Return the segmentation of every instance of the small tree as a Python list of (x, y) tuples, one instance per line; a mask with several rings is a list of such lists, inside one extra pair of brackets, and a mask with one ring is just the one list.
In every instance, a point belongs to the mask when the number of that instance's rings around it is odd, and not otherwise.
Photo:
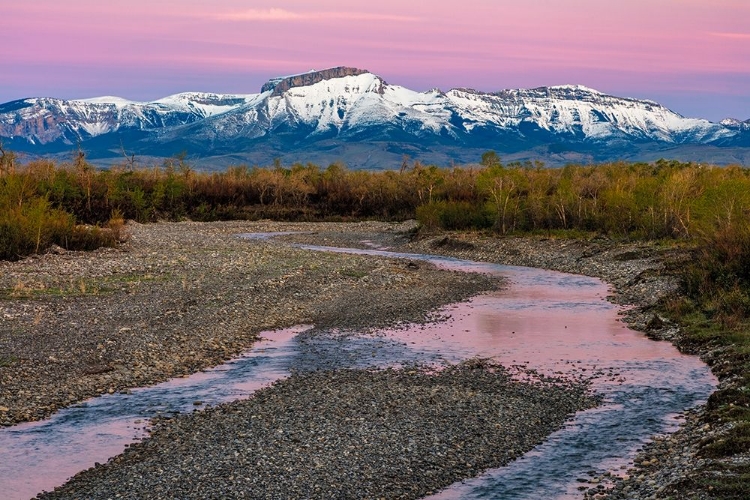
[(481, 159), (481, 165), (488, 168), (497, 167), (502, 167), (501, 163), (500, 158), (496, 152), (492, 150), (489, 150), (482, 154)]
[(1, 140), (0, 142), (0, 176), (5, 175), (11, 174), (15, 173), (15, 166), (16, 156), (13, 152), (5, 150)]

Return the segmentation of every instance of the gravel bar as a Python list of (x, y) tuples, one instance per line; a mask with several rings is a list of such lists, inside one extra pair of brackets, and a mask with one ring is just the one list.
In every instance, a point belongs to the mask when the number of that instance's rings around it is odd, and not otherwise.
[(158, 424), (150, 438), (129, 448), (123, 455), (81, 474), (63, 487), (39, 497), (44, 499), (251, 498), (308, 498), (312, 499), (419, 498), (489, 468), (502, 466), (529, 450), (562, 425), (573, 412), (596, 405), (583, 383), (532, 376), (525, 383), (511, 378), (504, 368), (477, 359), (433, 373), (420, 368), (321, 371), (298, 374), (260, 391), (249, 400), (227, 404)]
[[(407, 240), (396, 238), (386, 233), (368, 235), (368, 245), (390, 247), (398, 251), (446, 255), (466, 259), (512, 265), (529, 266), (597, 277), (612, 285), (610, 301), (629, 306), (623, 314), (623, 320), (652, 339), (670, 341), (683, 352), (698, 355), (711, 366), (720, 368), (733, 361), (724, 358), (723, 350), (709, 347), (696, 352), (694, 344), (685, 339), (680, 326), (655, 313), (659, 300), (680, 295), (679, 268), (692, 257), (690, 249), (679, 246), (666, 246), (651, 242), (632, 242), (614, 241), (604, 237), (573, 239), (538, 236), (516, 237), (499, 237), (473, 232), (423, 233), (412, 228), (413, 237)], [(687, 498), (701, 500), (726, 497), (690, 488), (695, 478), (710, 476), (718, 483), (743, 481), (731, 473), (726, 465), (750, 463), (750, 456), (746, 453), (727, 458), (713, 459), (701, 456), (700, 450), (706, 439), (715, 439), (726, 434), (731, 427), (712, 417), (705, 404), (682, 413), (684, 424), (677, 432), (664, 436), (655, 436), (636, 456), (633, 465), (626, 470), (612, 470), (592, 478), (596, 485), (580, 493), (585, 499), (640, 500), (659, 498)], [(322, 231), (312, 234), (289, 235), (286, 239), (300, 242), (336, 245), (339, 238), (334, 233)], [(737, 378), (729, 377), (720, 379), (719, 389), (731, 389)], [(356, 238), (345, 238), (342, 246), (357, 246)]]
[(328, 230), (337, 234), (386, 233), (397, 239), (403, 232), (402, 226), (382, 223), (324, 224), (285, 224), (270, 222), (233, 222), (203, 223), (183, 222), (142, 225), (129, 222), (130, 242), (118, 249), (104, 249), (94, 252), (58, 252), (31, 257), (19, 262), (0, 262), (0, 427), (45, 418), (57, 410), (95, 396), (153, 384), (217, 365), (251, 348), (261, 331), (303, 324), (342, 329), (392, 326), (404, 322), (434, 321), (433, 310), (500, 286), (499, 281), (483, 275), (443, 271), (423, 263), (416, 264), (394, 259), (305, 251), (275, 242), (242, 240), (238, 233)]

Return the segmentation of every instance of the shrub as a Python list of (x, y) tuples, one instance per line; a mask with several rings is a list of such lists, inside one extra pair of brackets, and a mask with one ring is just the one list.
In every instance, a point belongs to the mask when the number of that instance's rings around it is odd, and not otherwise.
[(63, 243), (70, 234), (74, 225), (73, 217), (62, 211), (50, 208), (49, 204), (43, 197), (24, 202), (19, 206), (0, 212), (0, 258), (7, 260), (15, 260), (30, 254), (46, 250), (50, 245)]
[(118, 241), (114, 234), (110, 229), (87, 225), (76, 225), (73, 229), (67, 241), (67, 248), (71, 250), (83, 250), (88, 251), (103, 247), (112, 247), (116, 246)]
[(448, 230), (484, 229), (491, 228), (494, 224), (494, 220), (491, 211), (486, 209), (484, 205), (479, 205), (463, 201), (457, 201), (451, 202), (445, 201), (441, 201), (421, 206), (417, 208), (417, 220), (427, 228), (432, 229), (438, 227)]

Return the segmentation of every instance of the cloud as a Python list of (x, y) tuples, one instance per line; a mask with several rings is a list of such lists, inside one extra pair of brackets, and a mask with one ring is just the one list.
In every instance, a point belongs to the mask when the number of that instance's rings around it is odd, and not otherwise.
[(709, 33), (716, 37), (733, 39), (742, 40), (750, 40), (750, 33), (742, 33), (720, 32)]
[(216, 17), (220, 20), (231, 21), (264, 21), (277, 22), (319, 20), (364, 20), (377, 21), (410, 22), (418, 21), (418, 18), (412, 17), (373, 13), (363, 12), (296, 12), (283, 9), (273, 8), (269, 9), (252, 9), (236, 12), (220, 14)]
[(274, 8), (269, 9), (251, 9), (239, 12), (220, 14), (217, 16), (220, 20), (239, 21), (284, 21), (299, 20), (303, 18), (303, 16), (297, 13), (282, 9)]

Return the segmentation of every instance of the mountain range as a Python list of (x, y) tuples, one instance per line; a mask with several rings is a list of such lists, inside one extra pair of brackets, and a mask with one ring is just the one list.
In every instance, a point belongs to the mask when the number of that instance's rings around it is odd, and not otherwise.
[(221, 168), (229, 164), (270, 164), (277, 158), (287, 165), (296, 161), (323, 164), (341, 160), (351, 168), (399, 168), (404, 157), (442, 165), (476, 162), (483, 151), (494, 150), (506, 161), (540, 160), (552, 165), (620, 160), (653, 160), (661, 157), (702, 162), (750, 165), (750, 120), (727, 119), (717, 123), (697, 118), (686, 118), (653, 101), (613, 96), (579, 85), (502, 90), (493, 94), (465, 88), (419, 92), (385, 82), (381, 77), (361, 69), (342, 67), (271, 79), (257, 93), (235, 95), (193, 92), (183, 93), (148, 102), (136, 102), (116, 97), (67, 100), (46, 97), (15, 100), (0, 105), (0, 139), (5, 147), (32, 157), (40, 155), (66, 157), (81, 147), (93, 163), (116, 163), (133, 154), (144, 163), (186, 152), (190, 160), (201, 168)]

